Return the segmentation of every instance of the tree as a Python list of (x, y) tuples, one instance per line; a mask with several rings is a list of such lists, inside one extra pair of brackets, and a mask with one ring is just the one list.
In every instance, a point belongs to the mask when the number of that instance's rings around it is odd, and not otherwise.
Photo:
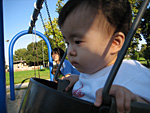
[(35, 55), (36, 52), (34, 51), (36, 50), (35, 45), (33, 49), (33, 42), (31, 43), (27, 46), (27, 50), (26, 63), (31, 66), (32, 65), (33, 66), (34, 65), (35, 57), (36, 53)]
[[(134, 35), (130, 44), (130, 47), (129, 47), (127, 52), (127, 56), (130, 55), (132, 59), (138, 60), (139, 56), (139, 51), (138, 53), (139, 47), (138, 49), (139, 41), (142, 40), (140, 33), (141, 31), (141, 27), (139, 27)], [(132, 22), (133, 22), (137, 15), (139, 7), (140, 7), (143, 0), (129, 0), (130, 4), (131, 4), (132, 14)]]
[[(38, 57), (38, 61), (40, 65), (43, 64), (43, 53), (44, 55), (44, 59), (45, 63), (48, 63), (48, 51), (47, 46), (45, 42), (43, 40), (40, 40), (37, 44), (37, 51), (38, 51), (36, 56), (37, 58)], [(43, 41), (43, 49), (42, 46), (42, 41)], [(44, 54), (43, 52), (44, 49)], [(37, 56), (37, 55), (38, 55), (38, 56)]]
[[(52, 49), (58, 47), (62, 48), (64, 51), (66, 48), (65, 43), (62, 35), (60, 30), (59, 29), (57, 22), (59, 20), (56, 18), (55, 17), (52, 21), (52, 25), (51, 25), (50, 21), (45, 22), (46, 32), (44, 33), (49, 40), (51, 44)], [(56, 7), (56, 12), (59, 13), (64, 4), (63, 1), (65, 0), (58, 0), (56, 4), (57, 8)], [(54, 33), (53, 31), (54, 29)]]
[(56, 4), (57, 7), (56, 10), (57, 13), (60, 13), (60, 11), (62, 8), (64, 4), (63, 1), (65, 0), (58, 0)]
[[(62, 48), (64, 51), (66, 47), (65, 44), (62, 34), (58, 27), (57, 21), (59, 20), (55, 18), (54, 19), (52, 22), (52, 27), (49, 21), (48, 20), (45, 24), (45, 26), (48, 32), (47, 33), (47, 34), (50, 38), (51, 47), (53, 48), (58, 47)], [(54, 28), (54, 32), (53, 34), (53, 30)]]
[[(26, 61), (28, 65), (33, 66), (35, 62), (35, 64), (36, 66), (38, 62), (39, 65), (43, 65), (43, 60), (46, 62), (44, 63), (48, 63), (48, 51), (47, 46), (45, 42), (43, 40), (38, 41), (40, 42), (34, 43), (33, 42), (31, 43), (27, 46), (27, 50)], [(43, 47), (42, 45), (42, 41), (43, 41)], [(44, 54), (43, 52), (44, 49)], [(43, 58), (44, 55), (44, 60)]]
[(148, 48), (146, 44), (142, 44), (141, 51), (143, 55), (144, 59), (145, 58), (147, 62), (147, 67), (149, 67), (149, 62), (150, 58), (149, 60), (150, 54), (150, 48)]
[(18, 60), (14, 54), (13, 57), (13, 61), (17, 61)]
[(24, 47), (23, 49), (17, 49), (19, 50), (15, 51), (15, 55), (13, 57), (14, 61), (21, 60), (26, 60), (27, 51)]
[(150, 4), (148, 8), (147, 6), (147, 9), (144, 15), (140, 25), (141, 25), (142, 29), (141, 32), (143, 35), (143, 36), (147, 43), (145, 46), (143, 51), (144, 57), (147, 61), (148, 66), (149, 66), (150, 54), (150, 29), (149, 31), (150, 27)]

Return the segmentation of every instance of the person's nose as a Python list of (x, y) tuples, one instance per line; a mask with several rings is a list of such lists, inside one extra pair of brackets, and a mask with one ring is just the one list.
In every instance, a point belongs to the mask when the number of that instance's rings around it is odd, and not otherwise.
[(67, 49), (67, 54), (70, 56), (76, 56), (77, 55), (76, 51), (74, 47), (69, 45), (69, 47)]

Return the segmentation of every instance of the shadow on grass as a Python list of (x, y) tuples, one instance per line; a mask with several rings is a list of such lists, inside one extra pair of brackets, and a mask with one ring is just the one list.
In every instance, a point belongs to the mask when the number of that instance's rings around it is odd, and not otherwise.
[(41, 69), (38, 71), (45, 71), (45, 69)]
[(144, 60), (138, 60), (139, 62), (142, 61), (144, 62), (146, 60), (142, 59)]
[(27, 80), (31, 79), (29, 78), (24, 79), (21, 83), (22, 84)]
[(150, 68), (150, 66), (146, 65), (148, 64), (142, 63), (141, 64), (148, 68)]

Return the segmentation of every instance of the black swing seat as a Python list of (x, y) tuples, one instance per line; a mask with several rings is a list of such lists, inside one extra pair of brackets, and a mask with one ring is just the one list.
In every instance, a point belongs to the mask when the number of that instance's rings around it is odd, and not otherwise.
[[(36, 78), (31, 78), (30, 81), (29, 85), (24, 98), (21, 105), (19, 112), (20, 113), (117, 113), (114, 98), (112, 98), (112, 102), (110, 106), (104, 106), (104, 105), (100, 107), (99, 108), (94, 106), (93, 103), (88, 102), (71, 96), (71, 94), (69, 91), (68, 93), (64, 92), (64, 88), (65, 88), (63, 84), (66, 83), (62, 80), (59, 85), (59, 82), (57, 83), (50, 81), (42, 79)], [(150, 113), (150, 105), (148, 104), (140, 103), (136, 102), (132, 102), (131, 105), (131, 112), (129, 113)]]

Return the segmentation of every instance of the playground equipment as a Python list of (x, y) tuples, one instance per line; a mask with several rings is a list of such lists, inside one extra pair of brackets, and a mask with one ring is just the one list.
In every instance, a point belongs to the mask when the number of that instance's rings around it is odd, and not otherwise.
[(4, 48), (4, 37), (3, 22), (3, 4), (2, 0), (0, 0), (0, 68), (1, 72), (0, 77), (0, 92), (1, 90), (0, 97), (0, 111), (3, 113), (7, 113), (6, 102), (6, 88), (5, 73), (5, 63)]
[[(126, 52), (129, 45), (134, 34), (136, 30), (147, 5), (149, 1), (147, 0), (148, 1), (145, 0), (142, 5), (136, 19), (135, 20), (128, 35), (127, 34), (127, 39), (120, 53), (118, 58), (113, 67), (107, 80), (103, 90), (103, 104), (100, 108), (95, 107), (92, 103), (82, 100), (72, 97), (68, 91), (68, 93), (64, 90), (67, 83), (66, 81), (58, 80), (58, 84), (51, 81), (41, 80), (43, 79), (31, 78), (30, 83), (26, 93), (25, 98), (22, 104), (20, 109), (20, 113), (28, 113), (32, 112), (41, 113), (39, 112), (45, 113), (49, 112), (54, 113), (100, 113), (117, 113), (115, 99), (109, 95), (109, 91), (113, 81)], [(131, 105), (131, 112), (129, 113), (142, 113), (140, 112), (149, 113), (150, 111), (150, 105), (148, 104), (141, 103), (137, 102), (132, 102)], [(57, 79), (57, 74), (56, 77)], [(62, 86), (61, 88), (59, 87)]]
[[(118, 58), (113, 67), (104, 87), (103, 94), (103, 102), (104, 102), (102, 106), (98, 108), (93, 105), (92, 103), (75, 98), (70, 95), (70, 93), (64, 92), (65, 85), (69, 84), (65, 81), (63, 81), (59, 80), (58, 83), (54, 83), (54, 82), (36, 78), (31, 78), (30, 83), (28, 88), (24, 99), (19, 112), (22, 113), (49, 113), (47, 112), (54, 113), (79, 113), (117, 113), (116, 108), (115, 99), (109, 96), (108, 92), (109, 92), (112, 83), (123, 59), (127, 49), (130, 43), (131, 39), (135, 32), (143, 14), (149, 2), (149, 0), (144, 0), (144, 1), (135, 20), (127, 37), (128, 40), (125, 42), (124, 46), (121, 51)], [(1, 61), (0, 67), (2, 74), (1, 78), (0, 79), (0, 89), (3, 93), (4, 94), (0, 95), (1, 102), (0, 100), (0, 111), (2, 111), (2, 113), (7, 113), (6, 106), (6, 95), (5, 82), (4, 53), (3, 26), (0, 29), (3, 32), (0, 36), (0, 42), (2, 46), (0, 46), (0, 53), (2, 53), (0, 57), (1, 57), (0, 61)], [(140, 112), (146, 113), (150, 113), (150, 105), (148, 104), (141, 103), (137, 102), (132, 102), (131, 105), (131, 112), (129, 113), (142, 113)], [(18, 38), (23, 35), (30, 33), (27, 31), (23, 31), (15, 37), (12, 43), (12, 45), (8, 48), (13, 49), (13, 45)], [(13, 92), (13, 88), (15, 87), (11, 86), (11, 91), (12, 91), (11, 98), (14, 99), (13, 96), (14, 96)], [(37, 0), (37, 5), (39, 2), (40, 6), (44, 0)], [(0, 19), (1, 25), (3, 25), (3, 21), (2, 18)], [(13, 73), (12, 76), (11, 80), (12, 80), (11, 84), (12, 86), (13, 80)], [(61, 83), (64, 84), (61, 88), (59, 87)], [(41, 32), (37, 33), (37, 35), (43, 35), (39, 33)], [(1, 8), (0, 14), (2, 14), (2, 10)], [(11, 67), (11, 72), (13, 69), (13, 67)], [(0, 5), (2, 6), (2, 0)], [(50, 58), (48, 62), (51, 62)], [(29, 28), (32, 32), (31, 28), (33, 27)], [(65, 59), (62, 59), (62, 63), (63, 61)], [(50, 46), (49, 43), (48, 46)]]
[[(15, 35), (12, 39), (9, 46), (9, 66), (10, 72), (9, 70), (10, 78), (10, 88), (11, 100), (15, 100), (14, 85), (14, 76), (13, 61), (13, 49), (14, 45), (18, 38), (19, 38), (24, 35), (29, 34), (28, 30), (24, 30), (26, 31), (22, 31)], [(47, 38), (46, 36), (41, 33), (37, 31), (36, 30), (36, 35), (41, 36), (39, 37), (43, 38), (47, 45), (48, 49), (49, 62), (50, 66), (49, 64), (50, 74), (52, 69), (53, 64), (52, 63), (51, 52), (51, 48), (50, 43)], [(52, 76), (50, 75), (51, 80), (52, 80)], [(35, 31), (33, 31), (33, 34), (35, 34)]]

